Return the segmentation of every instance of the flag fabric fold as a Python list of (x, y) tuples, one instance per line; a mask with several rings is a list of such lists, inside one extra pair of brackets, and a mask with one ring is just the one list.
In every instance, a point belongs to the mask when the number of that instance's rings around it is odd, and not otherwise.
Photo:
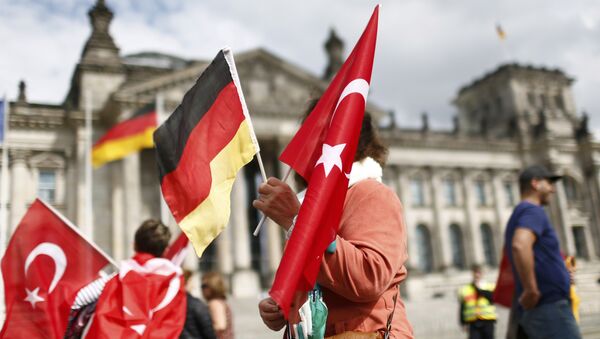
[(182, 102), (168, 119), (154, 133), (161, 188), (165, 200), (177, 222), (192, 244), (196, 252), (200, 256), (209, 243), (226, 227), (230, 213), (230, 193), (237, 173), (259, 150), (241, 88), (232, 54), (229, 49), (222, 49), (201, 75), (195, 84), (185, 95)]
[(80, 288), (99, 277), (99, 271), (109, 263), (107, 257), (88, 242), (61, 216), (40, 200), (36, 200), (30, 207), (13, 234), (1, 263), (5, 291), (6, 319), (0, 334), (0, 338), (63, 338), (67, 326), (70, 309)]
[(122, 261), (120, 267), (119, 274), (113, 277), (105, 286), (96, 305), (96, 310), (84, 338), (104, 338), (108, 339), (117, 338), (130, 339), (145, 338), (177, 338), (183, 329), (186, 316), (186, 300), (182, 272), (181, 268), (167, 259), (154, 257), (150, 254), (138, 253), (131, 259)]
[(292, 300), (313, 288), (325, 249), (335, 239), (347, 190), (349, 174), (353, 163), (362, 124), (370, 82), (376, 42), (379, 9), (378, 5), (357, 44), (315, 107), (281, 155), (280, 160), (290, 166), (308, 182), (308, 188), (297, 219), (294, 230), (287, 244), (272, 287), (269, 293), (278, 304), (288, 319)]
[(154, 103), (145, 106), (134, 113), (132, 117), (117, 124), (107, 131), (96, 143), (92, 149), (92, 164), (96, 169), (109, 162), (121, 159), (128, 155), (139, 151), (146, 148), (151, 148), (154, 146), (152, 136), (157, 126), (157, 114)]
[(188, 248), (189, 240), (183, 231), (181, 232), (175, 241), (171, 244), (169, 246), (165, 251), (162, 257), (169, 260), (174, 264), (178, 266), (181, 266), (184, 260), (188, 253)]
[(507, 255), (506, 250), (503, 250), (502, 255), (501, 261), (498, 272), (498, 275), (493, 295), (493, 300), (495, 304), (505, 306), (503, 307), (511, 308), (514, 295), (515, 285), (514, 276), (510, 262)]

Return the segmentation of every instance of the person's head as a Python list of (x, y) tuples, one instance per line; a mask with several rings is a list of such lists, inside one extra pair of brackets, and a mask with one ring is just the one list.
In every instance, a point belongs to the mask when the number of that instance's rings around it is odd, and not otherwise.
[(478, 283), (481, 279), (483, 274), (481, 265), (475, 264), (471, 266), (471, 269), (473, 282), (476, 283)]
[(542, 205), (546, 205), (549, 203), (551, 195), (555, 192), (555, 182), (563, 177), (552, 173), (545, 167), (540, 165), (534, 165), (528, 167), (522, 171), (519, 177), (519, 185), (522, 199), (532, 199), (538, 202)]
[(206, 272), (202, 277), (201, 287), (203, 296), (206, 300), (219, 299), (226, 299), (226, 287), (225, 282), (221, 274), (217, 272)]
[(158, 220), (150, 219), (143, 222), (137, 230), (135, 234), (134, 243), (134, 249), (136, 252), (147, 253), (157, 257), (161, 257), (169, 242), (171, 235), (169, 228), (163, 224)]

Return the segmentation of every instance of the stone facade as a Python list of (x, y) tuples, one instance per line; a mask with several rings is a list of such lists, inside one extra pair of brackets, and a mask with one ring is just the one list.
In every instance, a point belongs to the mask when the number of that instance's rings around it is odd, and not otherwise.
[[(571, 88), (572, 80), (561, 71), (509, 64), (460, 89), (454, 102), (458, 110), (454, 129), (446, 131), (431, 130), (424, 115), (422, 129), (407, 129), (391, 124), (382, 128), (381, 133), (390, 150), (388, 165), (384, 172), (384, 180), (402, 199), (408, 229), (410, 278), (403, 288), (410, 298), (428, 297), (450, 292), (466, 276), (469, 265), (477, 263), (495, 267), (500, 260), (504, 226), (519, 197), (517, 179), (520, 168), (532, 163), (542, 163), (566, 177), (548, 208), (565, 252), (595, 262), (600, 254), (600, 146), (587, 132), (587, 118), (577, 114)], [(103, 1), (98, 1), (89, 13), (93, 29), (74, 71), (69, 91), (62, 105), (50, 105), (27, 102), (24, 83), (18, 99), (10, 103), (9, 142), (10, 193), (8, 226), (11, 232), (36, 196), (42, 196), (82, 228), (105, 250), (118, 261), (132, 255), (133, 232), (145, 218), (160, 218), (161, 204), (153, 150), (146, 150), (93, 171), (93, 224), (85, 224), (85, 187), (86, 135), (84, 127), (84, 112), (88, 99), (92, 108), (94, 141), (117, 122), (127, 118), (137, 109), (159, 98), (166, 112), (172, 112), (210, 60), (188, 60), (156, 53), (142, 53), (122, 57), (108, 30), (113, 14)], [(251, 50), (235, 55), (243, 89), (261, 147), (267, 174), (281, 177), (287, 168), (276, 159), (298, 127), (300, 117), (309, 99), (320, 94), (341, 63), (343, 43), (333, 32), (325, 46), (331, 59), (323, 77), (316, 76), (262, 49)], [(191, 258), (187, 263), (202, 270), (218, 270), (230, 277), (233, 294), (239, 296), (255, 295), (260, 289), (268, 287), (282, 255), (283, 233), (270, 221), (257, 238), (250, 235), (260, 217), (250, 205), (261, 179), (257, 164), (252, 162), (237, 179), (232, 194), (232, 214), (229, 227), (219, 236), (200, 261)], [(388, 113), (369, 103), (367, 110), (381, 122)]]

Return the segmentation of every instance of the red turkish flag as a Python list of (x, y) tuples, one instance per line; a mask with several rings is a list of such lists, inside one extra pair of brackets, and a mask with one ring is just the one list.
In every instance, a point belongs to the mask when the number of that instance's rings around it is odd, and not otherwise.
[(69, 222), (40, 200), (36, 200), (29, 209), (13, 234), (1, 263), (2, 274), (4, 282), (6, 310), (6, 320), (0, 333), (0, 338), (63, 338), (67, 326), (70, 309), (79, 289), (98, 278), (99, 271), (109, 263), (106, 257), (79, 234)]
[(269, 293), (288, 317), (291, 303), (297, 292), (308, 291), (313, 288), (324, 251), (335, 238), (342, 212), (348, 185), (348, 177), (353, 163), (362, 124), (371, 75), (376, 42), (379, 6), (377, 5), (364, 32), (350, 55), (298, 132), (280, 156), (281, 161), (288, 164), (308, 181), (308, 188), (291, 237), (287, 244), (272, 287)]
[(181, 266), (188, 252), (188, 248), (189, 240), (183, 231), (181, 232), (177, 239), (167, 248), (163, 254), (163, 258), (170, 260), (174, 265)]
[(498, 304), (511, 309), (515, 286), (514, 276), (511, 265), (509, 261), (505, 249), (503, 253), (499, 269), (498, 277), (493, 295), (494, 304)]
[(177, 338), (182, 330), (186, 316), (186, 299), (181, 268), (167, 259), (154, 257), (150, 254), (138, 253), (133, 259), (122, 261), (119, 274), (108, 282), (98, 300), (95, 313), (90, 328), (84, 338)]

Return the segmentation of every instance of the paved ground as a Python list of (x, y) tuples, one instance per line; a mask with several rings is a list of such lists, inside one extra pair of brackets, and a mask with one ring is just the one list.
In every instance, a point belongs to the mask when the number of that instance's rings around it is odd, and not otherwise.
[[(466, 334), (462, 332), (458, 324), (458, 305), (451, 299), (434, 299), (423, 302), (405, 302), (410, 321), (414, 328), (415, 338), (436, 338), (451, 339), (466, 338)], [(283, 334), (272, 332), (266, 328), (259, 317), (257, 307), (259, 298), (249, 298), (245, 299), (235, 299), (230, 301), (233, 308), (236, 334), (236, 339), (281, 339)], [(600, 339), (600, 310), (590, 309), (582, 318), (582, 331), (585, 339)], [(505, 338), (508, 309), (498, 307), (499, 318), (496, 328), (496, 338)]]

